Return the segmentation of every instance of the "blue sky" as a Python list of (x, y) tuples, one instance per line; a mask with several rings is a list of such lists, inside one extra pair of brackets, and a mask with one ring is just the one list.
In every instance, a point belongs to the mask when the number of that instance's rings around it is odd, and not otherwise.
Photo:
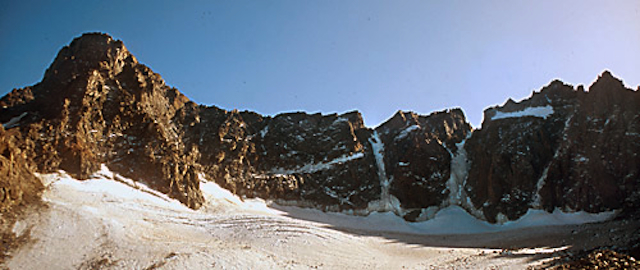
[(195, 102), (230, 109), (251, 110), (270, 115), (282, 112), (299, 111), (330, 113), (360, 110), (368, 126), (375, 126), (389, 118), (398, 110), (409, 110), (424, 114), (447, 108), (462, 107), (472, 125), (479, 127), (485, 107), (502, 103), (510, 97), (518, 101), (557, 78), (571, 84), (591, 84), (603, 70), (608, 69), (635, 90), (640, 83), (640, 1), (496, 1), (229, 1), (0, 1), (0, 96), (15, 88), (31, 85), (39, 81), (59, 50), (84, 32), (103, 31), (121, 40), (134, 55)]

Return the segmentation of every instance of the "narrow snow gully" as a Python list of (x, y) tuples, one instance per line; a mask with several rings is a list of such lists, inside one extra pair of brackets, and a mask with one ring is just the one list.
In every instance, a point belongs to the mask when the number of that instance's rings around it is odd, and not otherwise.
[[(552, 162), (550, 161), (545, 167), (541, 176), (538, 181), (536, 185), (536, 190), (533, 201), (531, 205), (534, 209), (542, 209), (542, 200), (540, 196), (540, 192), (545, 185), (548, 174), (549, 168)], [(552, 160), (558, 160), (559, 155), (560, 155), (563, 148), (563, 144), (567, 141), (567, 134), (572, 120), (575, 115), (576, 114), (572, 114), (564, 123), (564, 127), (562, 133), (562, 141), (558, 145), (554, 153)]]
[(377, 131), (374, 131), (371, 138), (369, 139), (375, 159), (381, 188), (381, 193), (379, 201), (370, 203), (369, 209), (375, 211), (383, 212), (394, 211), (393, 200), (389, 190), (390, 190), (391, 179), (387, 177), (385, 168), (384, 159), (384, 145)]
[(456, 144), (458, 150), (454, 153), (450, 151), (451, 157), (450, 178), (446, 181), (446, 186), (449, 191), (449, 196), (442, 206), (443, 208), (449, 206), (460, 206), (472, 215), (483, 220), (483, 214), (477, 209), (473, 205), (464, 189), (468, 175), (468, 170), (469, 172), (467, 153), (464, 147), (466, 140), (471, 136), (471, 132), (468, 137)]
[(449, 205), (460, 205), (463, 197), (464, 188), (463, 187), (465, 183), (468, 173), (467, 154), (464, 146), (466, 139), (456, 145), (458, 149), (456, 153), (451, 152), (451, 157), (450, 178), (446, 181), (446, 186), (449, 191), (449, 196), (446, 203)]

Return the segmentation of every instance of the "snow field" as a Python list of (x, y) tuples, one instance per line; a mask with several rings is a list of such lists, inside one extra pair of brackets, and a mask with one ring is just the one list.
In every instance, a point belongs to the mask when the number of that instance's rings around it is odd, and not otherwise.
[[(411, 239), (430, 239), (439, 235), (473, 243), (484, 240), (484, 232), (506, 232), (532, 226), (588, 222), (606, 219), (612, 214), (593, 215), (582, 213), (545, 212), (532, 210), (520, 220), (499, 225), (491, 224), (476, 219), (458, 206), (447, 207), (437, 212), (434, 218), (423, 222), (409, 223), (390, 212), (375, 212), (366, 217), (274, 205), (262, 200), (243, 200), (202, 177), (201, 188), (208, 203), (197, 212), (141, 184), (112, 173), (105, 165), (90, 180), (77, 181), (63, 172), (40, 176), (48, 185), (43, 197), (49, 206), (28, 216), (13, 227), (18, 234), (30, 231), (32, 242), (16, 251), (6, 265), (12, 269), (41, 269), (97, 268), (101, 266), (113, 269), (142, 269), (154, 266), (160, 269), (341, 269), (348, 268), (371, 269), (406, 267), (420, 269), (454, 267), (460, 269), (479, 269), (493, 267), (517, 269), (539, 262), (524, 257), (484, 256), (496, 250), (484, 248), (461, 248), (413, 244), (395, 240), (384, 235), (407, 235)], [(550, 252), (545, 249), (520, 251), (531, 253)], [(463, 234), (468, 236), (458, 237), (448, 234)]]

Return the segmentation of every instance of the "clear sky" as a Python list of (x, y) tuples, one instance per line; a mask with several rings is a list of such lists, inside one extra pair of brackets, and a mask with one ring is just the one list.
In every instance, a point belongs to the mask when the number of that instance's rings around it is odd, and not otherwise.
[(389, 118), (398, 110), (410, 110), (423, 114), (447, 108), (462, 107), (473, 126), (479, 126), (484, 108), (502, 103), (510, 97), (518, 101), (557, 78), (574, 85), (590, 85), (604, 69), (608, 69), (635, 90), (640, 83), (640, 1), (557, 1), (553, 0), (533, 1), (380, 1), (376, 0), (356, 1), (261, 1), (60, 1), (0, 0), (0, 96), (16, 88), (31, 85), (39, 81), (59, 50), (84, 32), (105, 32), (124, 42), (126, 47), (143, 63), (162, 75), (165, 81), (199, 104), (214, 105), (227, 109), (246, 109), (269, 115), (293, 111), (340, 113), (356, 109), (363, 113), (367, 126), (375, 126)]

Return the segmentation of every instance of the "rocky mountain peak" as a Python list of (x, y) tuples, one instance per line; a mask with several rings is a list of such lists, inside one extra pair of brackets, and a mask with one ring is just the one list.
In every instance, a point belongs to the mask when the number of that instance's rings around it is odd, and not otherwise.
[(353, 110), (355, 111), (350, 111), (341, 115), (341, 117), (343, 117), (349, 120), (349, 122), (353, 124), (355, 128), (365, 128), (364, 121), (362, 114), (358, 111), (357, 111)]
[(594, 93), (604, 90), (604, 89), (617, 90), (625, 89), (624, 83), (620, 79), (613, 76), (612, 73), (607, 70), (600, 75), (598, 77), (589, 88), (589, 92)]
[(417, 115), (411, 111), (407, 111), (407, 112), (399, 110), (388, 120), (379, 126), (379, 128), (391, 130), (396, 129), (400, 129), (409, 126), (418, 124)]
[(617, 90), (625, 90), (625, 86), (621, 80), (613, 76), (611, 72), (607, 70), (605, 70), (589, 88), (589, 92), (593, 94), (598, 95), (602, 92), (607, 92), (611, 93)]
[(640, 103), (640, 95), (636, 94), (639, 92), (626, 88), (621, 80), (615, 77), (608, 71), (604, 71), (590, 87), (588, 93), (582, 94), (580, 99), (582, 104), (590, 114), (604, 116), (613, 112), (610, 110), (616, 110), (616, 108), (627, 110), (637, 108)]
[(488, 221), (514, 219), (525, 213), (522, 209), (533, 207), (542, 207), (550, 211), (557, 207), (567, 209), (597, 212), (620, 208), (622, 203), (618, 198), (626, 198), (637, 193), (638, 144), (635, 139), (638, 135), (638, 111), (640, 104), (638, 92), (624, 87), (623, 83), (606, 70), (586, 92), (582, 86), (576, 89), (558, 80), (554, 81), (528, 98), (519, 102), (510, 102), (501, 107), (494, 107), (486, 110), (482, 130), (475, 131), (465, 146), (469, 154), (470, 166), (468, 179), (471, 201), (481, 209)]
[(87, 33), (73, 40), (70, 45), (66, 46), (59, 52), (54, 61), (45, 73), (44, 79), (63, 79), (62, 83), (67, 76), (75, 77), (94, 70), (111, 70), (112, 73), (117, 74), (121, 72), (125, 64), (137, 64), (137, 60), (129, 52), (121, 41), (115, 40), (109, 35), (101, 33)]

